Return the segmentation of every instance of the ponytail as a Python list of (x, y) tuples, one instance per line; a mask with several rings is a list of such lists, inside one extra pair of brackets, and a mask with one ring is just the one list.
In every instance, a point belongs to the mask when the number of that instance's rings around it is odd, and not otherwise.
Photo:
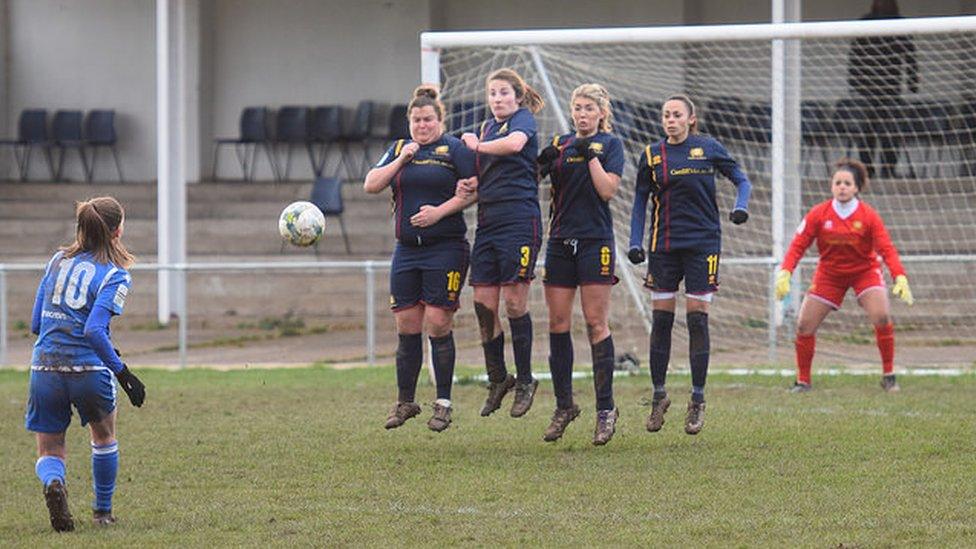
[(516, 72), (509, 68), (503, 68), (493, 72), (486, 78), (486, 85), (493, 80), (501, 80), (509, 83), (515, 92), (518, 103), (522, 106), (528, 109), (534, 114), (538, 112), (544, 108), (545, 102), (539, 93), (526, 83), (522, 77)]
[(76, 220), (77, 224), (75, 242), (62, 248), (67, 258), (73, 257), (83, 252), (91, 252), (99, 263), (112, 263), (123, 268), (129, 268), (136, 260), (115, 234), (124, 221), (124, 211), (120, 203), (113, 197), (105, 196), (76, 203)]

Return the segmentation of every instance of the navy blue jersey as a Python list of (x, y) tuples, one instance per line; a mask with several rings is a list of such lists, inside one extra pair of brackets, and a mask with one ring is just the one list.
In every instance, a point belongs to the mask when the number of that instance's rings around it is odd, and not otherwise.
[[(576, 137), (574, 133), (554, 137), (552, 144), (560, 148), (560, 155), (554, 163), (550, 176), (552, 187), (552, 200), (550, 208), (550, 238), (578, 238), (613, 239), (613, 228), (609, 202), (602, 199), (597, 192), (590, 175), (588, 164), (581, 152), (575, 148)], [(609, 133), (601, 132), (591, 137), (589, 148), (598, 159), (606, 172), (622, 176), (624, 161), (623, 148), (620, 139)]]
[[(98, 263), (90, 252), (81, 253), (71, 258), (65, 258), (63, 252), (57, 252), (49, 263), (39, 287), (37, 295), (36, 313), (39, 317), (38, 338), (34, 346), (32, 358), (32, 369), (41, 369), (81, 371), (107, 369), (121, 369), (121, 363), (106, 365), (86, 336), (86, 327), (96, 307), (102, 307), (112, 315), (121, 314), (131, 283), (131, 277), (126, 270), (111, 263)], [(118, 357), (111, 356), (114, 362)]]
[(715, 181), (717, 171), (736, 184), (738, 193), (734, 209), (747, 209), (751, 183), (722, 145), (710, 136), (692, 134), (680, 145), (667, 144), (665, 140), (646, 146), (639, 160), (634, 205), (631, 220), (630, 248), (642, 247), (648, 198), (652, 198), (649, 247), (650, 252), (665, 252), (675, 249), (720, 249), (721, 233)]
[[(410, 162), (398, 171), (391, 182), (394, 202), (395, 230), (397, 240), (406, 245), (416, 245), (450, 239), (463, 239), (466, 233), (466, 225), (461, 211), (446, 217), (431, 226), (422, 228), (411, 225), (410, 218), (419, 211), (422, 205), (440, 205), (454, 196), (457, 180), (476, 176), (474, 152), (466, 148), (460, 140), (444, 133), (437, 141), (421, 146)], [(398, 140), (387, 151), (376, 166), (381, 167), (395, 160), (403, 147), (411, 140)]]
[(477, 157), (479, 178), (478, 195), (479, 204), (516, 200), (529, 200), (538, 201), (538, 182), (536, 162), (538, 151), (537, 128), (535, 118), (527, 108), (520, 108), (508, 118), (500, 122), (491, 117), (482, 124), (479, 138), (483, 143), (507, 137), (514, 131), (522, 132), (529, 138), (519, 153), (510, 155), (498, 156), (479, 153)]

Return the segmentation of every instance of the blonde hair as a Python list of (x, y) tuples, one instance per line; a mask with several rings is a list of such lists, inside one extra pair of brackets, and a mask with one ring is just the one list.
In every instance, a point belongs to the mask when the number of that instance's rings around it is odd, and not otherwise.
[[(685, 105), (689, 112), (689, 120), (693, 115), (696, 119), (695, 122), (690, 124), (689, 129), (689, 134), (695, 134), (699, 133), (698, 126), (699, 121), (698, 118), (695, 105), (689, 97), (683, 94), (677, 94), (669, 96), (665, 101), (665, 103), (674, 100), (680, 101)], [(662, 108), (663, 110), (663, 103)]]
[(534, 114), (540, 111), (545, 106), (545, 102), (540, 95), (540, 94), (527, 84), (520, 75), (513, 70), (508, 68), (503, 68), (495, 71), (488, 76), (486, 80), (486, 89), (489, 82), (496, 80), (501, 80), (510, 84), (515, 92), (519, 104), (529, 109)]
[(115, 235), (124, 219), (124, 211), (120, 203), (113, 197), (103, 196), (76, 203), (76, 217), (77, 225), (75, 242), (67, 246), (61, 248), (66, 258), (71, 258), (83, 252), (91, 252), (99, 263), (111, 263), (127, 269), (134, 263), (135, 258)]
[(612, 119), (613, 117), (612, 106), (609, 93), (605, 87), (599, 84), (593, 83), (585, 83), (574, 89), (571, 95), (571, 100), (570, 105), (572, 110), (572, 105), (577, 98), (581, 98), (590, 100), (596, 103), (602, 115), (599, 124), (599, 131), (606, 132), (610, 132), (612, 128)]
[(443, 123), (445, 116), (445, 108), (439, 97), (439, 92), (436, 87), (428, 84), (419, 86), (414, 90), (412, 98), (408, 105), (407, 112), (408, 120), (410, 111), (415, 108), (419, 108), (432, 106), (438, 119)]

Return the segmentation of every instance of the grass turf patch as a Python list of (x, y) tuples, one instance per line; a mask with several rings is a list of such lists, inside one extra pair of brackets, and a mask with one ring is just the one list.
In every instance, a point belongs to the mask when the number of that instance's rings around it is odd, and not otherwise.
[(68, 432), (68, 487), (78, 531), (58, 536), (50, 529), (39, 483), (33, 474), (34, 440), (23, 428), (28, 373), (0, 371), (0, 479), (0, 539), (4, 545), (343, 545), (549, 545), (876, 546), (909, 544), (976, 546), (976, 527), (971, 506), (976, 497), (976, 441), (971, 403), (976, 377), (905, 377), (901, 394), (885, 395), (871, 376), (842, 376), (819, 378), (814, 393), (788, 395), (786, 378), (710, 376), (705, 426), (701, 435), (688, 437), (682, 430), (689, 377), (669, 377), (673, 404), (661, 433), (644, 432), (648, 377), (616, 378), (615, 389), (620, 416), (616, 437), (602, 449), (590, 445), (595, 418), (592, 380), (576, 380), (575, 391), (583, 412), (559, 442), (547, 444), (540, 440), (554, 406), (550, 384), (544, 380), (532, 410), (521, 420), (508, 417), (511, 395), (489, 419), (477, 416), (486, 391), (475, 384), (455, 388), (454, 424), (440, 435), (425, 428), (434, 391), (423, 379), (417, 395), (425, 411), (396, 431), (381, 428), (396, 391), (392, 367), (339, 371), (323, 368), (272, 370), (163, 372), (136, 369), (148, 386), (147, 406), (134, 410), (120, 391), (120, 474), (114, 504), (119, 523), (111, 529), (95, 529), (90, 523), (91, 479), (87, 432), (75, 418)]

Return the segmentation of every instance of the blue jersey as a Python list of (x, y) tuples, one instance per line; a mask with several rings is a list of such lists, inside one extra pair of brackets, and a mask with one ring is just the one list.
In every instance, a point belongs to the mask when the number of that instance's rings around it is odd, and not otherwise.
[(715, 182), (716, 171), (722, 174), (738, 187), (735, 209), (746, 209), (751, 191), (751, 183), (722, 145), (710, 136), (692, 134), (681, 144), (668, 144), (665, 140), (646, 146), (639, 160), (634, 203), (631, 220), (630, 248), (642, 247), (648, 198), (652, 198), (649, 248), (650, 252), (666, 252), (678, 249), (720, 249), (721, 233)]
[[(466, 233), (466, 226), (462, 212), (458, 212), (442, 219), (434, 225), (422, 228), (411, 225), (410, 218), (419, 211), (422, 205), (440, 205), (454, 196), (458, 180), (476, 176), (474, 151), (468, 150), (459, 139), (446, 134), (434, 142), (421, 146), (412, 159), (399, 170), (390, 183), (394, 201), (395, 231), (397, 240), (403, 244), (416, 246), (448, 239), (463, 239)], [(399, 156), (401, 148), (411, 140), (400, 140), (393, 144), (380, 161), (376, 167), (387, 165)]]
[[(608, 201), (604, 201), (597, 192), (591, 179), (588, 165), (581, 152), (575, 148), (576, 136), (572, 133), (555, 137), (551, 143), (561, 150), (558, 159), (554, 162), (550, 177), (552, 185), (552, 200), (550, 210), (550, 238), (574, 238), (613, 239), (613, 223)], [(606, 172), (622, 176), (624, 163), (623, 147), (618, 137), (608, 133), (601, 132), (591, 137), (589, 148), (598, 159)]]
[(126, 270), (111, 263), (98, 263), (91, 253), (83, 252), (68, 259), (59, 250), (49, 262), (37, 292), (32, 327), (39, 336), (34, 346), (32, 358), (32, 370), (80, 371), (110, 369), (117, 372), (121, 370), (122, 364), (112, 349), (108, 337), (108, 318), (121, 314), (131, 285), (131, 277)]
[(519, 153), (509, 155), (499, 156), (478, 153), (477, 160), (479, 177), (478, 200), (480, 204), (517, 200), (529, 200), (538, 202), (538, 179), (536, 161), (538, 151), (537, 128), (535, 118), (527, 108), (520, 108), (507, 119), (499, 121), (492, 117), (482, 123), (480, 141), (487, 142), (503, 138), (516, 131), (523, 133), (529, 138)]

